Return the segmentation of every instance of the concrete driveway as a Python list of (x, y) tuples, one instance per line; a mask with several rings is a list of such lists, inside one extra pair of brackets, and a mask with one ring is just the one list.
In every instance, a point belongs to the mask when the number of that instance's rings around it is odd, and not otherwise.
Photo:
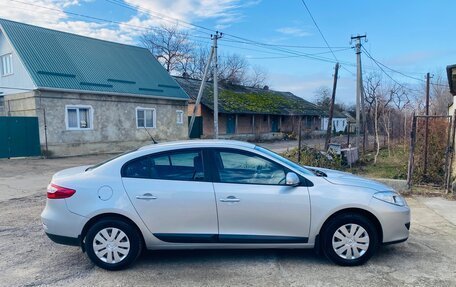
[(335, 266), (323, 257), (315, 255), (312, 250), (249, 250), (203, 251), (175, 251), (149, 252), (127, 271), (109, 272), (95, 267), (78, 248), (63, 246), (52, 243), (43, 233), (39, 216), (45, 204), (45, 188), (52, 174), (63, 168), (78, 165), (95, 163), (106, 158), (106, 156), (90, 156), (86, 157), (47, 160), (35, 159), (0, 160), (0, 253), (3, 257), (0, 261), (0, 286), (386, 286), (456, 286), (456, 202), (438, 198), (410, 197), (408, 201), (412, 209), (411, 238), (405, 243), (383, 247), (365, 266), (351, 268)]

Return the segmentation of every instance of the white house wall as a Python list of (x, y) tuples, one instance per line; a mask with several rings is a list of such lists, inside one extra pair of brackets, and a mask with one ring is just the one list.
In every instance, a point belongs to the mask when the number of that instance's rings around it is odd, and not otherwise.
[[(0, 68), (0, 96), (4, 95), (13, 94), (17, 94), (27, 92), (27, 90), (33, 90), (35, 86), (29, 74), (18, 55), (15, 51), (5, 35), (2, 30), (0, 25), (0, 57), (6, 54), (12, 53), (12, 59), (13, 73), (12, 75), (2, 76)], [(9, 88), (17, 88), (15, 89), (7, 89)], [(0, 61), (0, 66), (2, 65)]]
[[(347, 124), (347, 119), (345, 118), (333, 118), (332, 121), (333, 130), (335, 129), (336, 132), (344, 132), (346, 128)], [(321, 130), (327, 130), (329, 119), (330, 118), (322, 118), (321, 123)]]

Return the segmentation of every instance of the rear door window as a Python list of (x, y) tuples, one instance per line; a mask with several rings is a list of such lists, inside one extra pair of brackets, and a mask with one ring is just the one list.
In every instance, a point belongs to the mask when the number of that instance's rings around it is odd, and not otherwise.
[(178, 151), (174, 151), (147, 156), (136, 159), (126, 163), (122, 169), (122, 177), (137, 178), (159, 179), (166, 180), (191, 181), (204, 181), (205, 177), (203, 162), (203, 155), (201, 150), (183, 150)]

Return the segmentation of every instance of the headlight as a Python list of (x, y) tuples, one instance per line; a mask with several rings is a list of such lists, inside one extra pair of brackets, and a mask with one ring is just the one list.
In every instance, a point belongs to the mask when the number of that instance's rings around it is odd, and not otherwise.
[(374, 194), (373, 197), (379, 200), (396, 205), (401, 206), (406, 206), (406, 202), (404, 198), (395, 192), (391, 191), (386, 191), (382, 192), (379, 192)]

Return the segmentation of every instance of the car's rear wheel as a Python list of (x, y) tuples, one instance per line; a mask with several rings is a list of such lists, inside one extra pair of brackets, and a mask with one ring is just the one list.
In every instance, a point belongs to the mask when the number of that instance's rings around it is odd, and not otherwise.
[(85, 238), (85, 248), (89, 257), (93, 263), (102, 268), (109, 270), (118, 270), (126, 268), (135, 261), (140, 254), (142, 247), (142, 240), (135, 227), (124, 221), (113, 218), (105, 218), (107, 219), (102, 219), (90, 227)]
[(322, 243), (323, 251), (329, 259), (339, 265), (346, 266), (354, 266), (363, 264), (370, 259), (375, 252), (378, 246), (378, 235), (375, 226), (364, 216), (357, 214), (347, 213), (333, 218), (325, 225), (322, 236)]

